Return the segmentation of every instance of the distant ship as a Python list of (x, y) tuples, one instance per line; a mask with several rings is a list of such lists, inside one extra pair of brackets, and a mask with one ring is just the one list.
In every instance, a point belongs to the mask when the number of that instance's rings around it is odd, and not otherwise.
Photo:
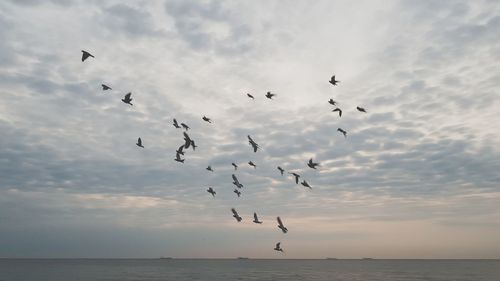
[(250, 258), (246, 257), (239, 257), (236, 259), (241, 260), (247, 260)]
[(362, 260), (373, 260), (373, 258), (363, 257)]

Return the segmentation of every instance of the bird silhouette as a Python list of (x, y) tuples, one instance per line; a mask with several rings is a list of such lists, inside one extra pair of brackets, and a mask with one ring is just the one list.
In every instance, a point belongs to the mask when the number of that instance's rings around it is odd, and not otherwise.
[(181, 125), (186, 131), (190, 129), (190, 127), (184, 123), (181, 123)]
[(142, 141), (140, 137), (139, 137), (137, 141), (136, 145), (142, 148), (144, 148), (143, 144), (142, 146)]
[(235, 174), (232, 174), (233, 184), (237, 186), (238, 188), (242, 188), (243, 186), (238, 180)]
[(282, 242), (278, 242), (275, 247), (274, 250), (280, 252), (284, 252), (280, 245), (281, 243)]
[(203, 116), (202, 119), (207, 122), (210, 123), (211, 123), (211, 119), (206, 117), (207, 116)]
[(134, 99), (131, 98), (131, 94), (133, 93), (130, 92), (126, 94), (122, 100), (123, 102), (132, 106), (133, 104), (130, 102)]
[(330, 98), (329, 102), (328, 100), (329, 104), (330, 104), (335, 106), (339, 103)]
[(256, 151), (257, 153), (257, 150), (259, 147), (257, 143), (249, 136), (251, 135), (246, 136), (248, 137), (249, 143), (252, 147), (255, 153)]
[(182, 145), (176, 150), (176, 154), (177, 153), (181, 155), (184, 155), (183, 149), (184, 147), (184, 145)]
[(238, 197), (240, 197), (241, 193), (238, 189), (235, 189), (233, 192), (237, 194)]
[(314, 163), (312, 160), (312, 158), (308, 161), (307, 166), (313, 169), (316, 169), (316, 166), (319, 166), (319, 163)]
[(281, 229), (283, 233), (287, 233), (288, 231), (288, 230), (283, 224), (280, 217), (278, 215), (277, 220), (278, 224), (278, 228), (280, 228)]
[(247, 92), (247, 96), (252, 99), (254, 99), (254, 96), (248, 93)]
[(276, 95), (277, 94), (273, 94), (269, 91), (268, 91), (265, 96), (269, 99), (272, 99), (274, 95), (275, 97)]
[(277, 168), (280, 172), (283, 177), (284, 171), (284, 169), (279, 166)]
[(82, 50), (81, 49), (82, 55), (81, 61), (83, 62), (88, 58), (90, 57), (95, 58), (93, 55), (86, 51)]
[(180, 154), (179, 153), (176, 153), (176, 158), (174, 160), (181, 163), (185, 163), (184, 162), (185, 159), (181, 159), (180, 156)]
[(216, 193), (212, 187), (209, 187), (207, 190), (208, 193), (212, 194), (213, 197), (215, 197)]
[(205, 169), (212, 172), (213, 172), (213, 170), (211, 166), (210, 165)]
[(189, 136), (186, 132), (183, 132), (185, 142), (184, 147), (186, 149), (188, 149), (191, 145), (192, 141), (191, 143), (191, 138)]
[(347, 136), (347, 132), (341, 128), (338, 128), (337, 131), (341, 132), (344, 136), (345, 138)]
[(110, 90), (112, 90), (112, 88), (104, 84), (101, 84), (102, 88), (103, 91)]
[(313, 189), (312, 188), (304, 179), (301, 183), (302, 185), (309, 188), (309, 189)]
[(297, 185), (299, 182), (300, 175), (299, 175), (296, 173), (288, 173), (294, 176), (295, 177), (295, 181)]
[(332, 110), (332, 112), (338, 112), (340, 118), (342, 115), (342, 110), (339, 108), (334, 108), (336, 109)]
[(193, 150), (194, 152), (197, 146), (198, 147), (195, 143), (195, 141), (191, 139), (191, 146)]
[(254, 167), (255, 170), (256, 166), (252, 161), (251, 161), (248, 162), (249, 165)]
[(232, 166), (234, 167), (235, 171), (236, 171), (238, 167), (233, 161)]
[(174, 117), (173, 122), (173, 126), (176, 128), (181, 128), (178, 123), (176, 119)]
[(361, 112), (367, 113), (367, 112), (364, 108), (357, 106), (356, 109)]
[(233, 214), (233, 217), (239, 222), (241, 222), (242, 218), (238, 215), (237, 211), (233, 208), (231, 210)]
[(254, 218), (253, 222), (257, 224), (261, 224), (264, 222), (260, 221), (259, 220), (257, 215), (254, 211)]
[(337, 83), (341, 82), (335, 79), (335, 75), (333, 75), (330, 80), (329, 83), (330, 83), (335, 86), (337, 85)]

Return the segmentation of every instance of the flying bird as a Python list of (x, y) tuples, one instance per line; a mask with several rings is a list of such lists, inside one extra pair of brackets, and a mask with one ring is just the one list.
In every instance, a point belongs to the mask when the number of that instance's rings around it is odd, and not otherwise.
[(341, 132), (344, 136), (345, 138), (347, 136), (347, 132), (341, 128), (338, 128), (337, 131)]
[(234, 167), (235, 171), (236, 171), (238, 167), (233, 161), (232, 166)]
[(96, 58), (93, 55), (86, 51), (82, 50), (81, 49), (82, 54), (82, 58), (81, 59), (83, 63), (87, 58), (91, 57), (94, 58)]
[(247, 96), (252, 99), (254, 99), (254, 96), (248, 93), (247, 92)]
[(313, 189), (312, 188), (304, 179), (301, 183), (302, 185), (309, 188), (309, 189)]
[(139, 137), (137, 141), (136, 145), (142, 148), (144, 148), (143, 144), (142, 146), (142, 141), (140, 137)]
[(275, 251), (284, 252), (282, 248), (280, 246), (281, 242), (278, 242), (275, 247), (274, 249)]
[(312, 160), (312, 158), (308, 161), (307, 166), (313, 169), (316, 169), (316, 166), (319, 166), (319, 163), (314, 163)]
[(246, 136), (248, 137), (249, 143), (253, 148), (254, 152), (257, 152), (257, 150), (259, 147), (257, 143), (249, 136), (251, 135)]
[(190, 127), (184, 123), (181, 123), (181, 125), (186, 131), (190, 129)]
[(183, 149), (184, 147), (184, 145), (181, 145), (176, 151), (177, 154), (184, 155)]
[(254, 167), (255, 170), (256, 166), (252, 161), (251, 161), (248, 162), (249, 165)]
[(368, 112), (363, 108), (358, 106), (356, 107), (358, 111), (366, 113)]
[(336, 109), (332, 110), (332, 112), (338, 112), (340, 118), (342, 115), (342, 110), (339, 108), (334, 108)]
[(258, 224), (262, 224), (264, 222), (260, 221), (259, 220), (257, 215), (254, 211), (254, 218), (253, 222)]
[(184, 147), (184, 148), (188, 149), (191, 145), (192, 142), (189, 136), (186, 132), (183, 132), (185, 142)]
[(134, 99), (131, 98), (131, 94), (133, 93), (130, 92), (126, 94), (122, 100), (123, 102), (132, 106), (133, 104), (130, 102)]
[(242, 188), (243, 186), (238, 180), (235, 174), (232, 174), (233, 184), (237, 186), (238, 188)]
[(206, 117), (207, 116), (203, 116), (202, 119), (207, 122), (210, 123), (211, 123), (211, 119)]
[(174, 160), (181, 163), (185, 163), (184, 162), (185, 159), (181, 159), (180, 156), (180, 154), (179, 153), (176, 153), (176, 158)]
[(181, 128), (178, 123), (176, 119), (174, 117), (173, 122), (173, 126), (176, 128)]
[(279, 166), (277, 168), (280, 172), (283, 177), (284, 171), (284, 169)]
[(329, 101), (328, 100), (329, 104), (336, 106), (338, 103), (339, 102), (334, 101), (331, 97)]
[(299, 175), (296, 173), (288, 173), (291, 174), (295, 177), (295, 181), (297, 185), (299, 182), (300, 175)]
[(190, 143), (191, 141), (191, 145), (194, 152), (197, 146), (198, 147), (197, 145), (196, 147), (195, 141), (191, 139)]
[(287, 233), (288, 230), (283, 224), (280, 217), (278, 215), (277, 219), (278, 223), (278, 228), (280, 228), (281, 229), (283, 233)]
[(265, 96), (269, 99), (272, 99), (273, 96), (276, 96), (276, 94), (273, 94), (269, 91), (268, 91)]
[(102, 88), (103, 91), (110, 90), (112, 90), (112, 88), (104, 84), (101, 84)]
[(339, 81), (335, 79), (335, 75), (333, 75), (330, 80), (329, 82), (333, 85), (335, 86), (341, 81)]
[(239, 190), (235, 189), (233, 192), (237, 194), (238, 197), (240, 197), (241, 193)]
[(241, 222), (242, 218), (238, 215), (237, 211), (233, 208), (231, 210), (233, 214), (233, 217), (239, 222)]
[(212, 187), (209, 187), (207, 190), (208, 193), (212, 194), (213, 197), (215, 197), (216, 193), (213, 189)]
[(205, 169), (212, 172), (213, 172), (213, 170), (211, 166), (210, 165)]

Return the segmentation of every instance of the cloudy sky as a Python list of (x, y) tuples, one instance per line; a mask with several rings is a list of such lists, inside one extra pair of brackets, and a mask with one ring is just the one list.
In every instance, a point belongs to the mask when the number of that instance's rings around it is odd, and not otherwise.
[[(126, 1), (14, 0), (0, 3), (0, 257), (181, 257), (356, 258), (366, 256), (382, 258), (500, 258), (500, 93), (500, 3), (496, 1), (242, 1)], [(190, 125), (189, 134), (200, 147), (186, 153), (184, 165), (174, 161), (175, 150), (183, 141), (182, 130), (172, 127), (172, 118)], [(280, 176), (277, 166), (299, 173), (314, 189), (310, 190), (295, 184), (289, 175)], [(241, 166), (236, 173), (243, 186), (241, 199), (233, 193), (231, 161)], [(331, 112), (330, 98), (338, 101), (343, 111), (342, 118)], [(280, 215), (290, 232), (283, 235), (276, 226), (275, 217)], [(263, 149), (254, 154), (245, 136), (251, 135)], [(312, 157), (322, 164), (317, 171), (307, 168), (306, 161)], [(129, 91), (133, 93), (133, 108), (119, 101)], [(237, 223), (231, 216), (230, 208), (237, 208), (244, 221)], [(327, 82), (334, 72), (341, 83), (335, 88)], [(253, 212), (257, 212), (264, 222), (261, 226), (251, 222)], [(82, 48), (96, 57), (81, 63)], [(281, 240), (285, 255), (272, 251), (275, 243)], [(268, 90), (278, 94), (272, 102), (263, 96)], [(214, 199), (205, 191), (210, 185), (218, 192)], [(142, 137), (146, 149), (134, 146), (137, 138)], [(349, 131), (346, 139), (335, 130), (340, 127)], [(114, 90), (102, 92), (100, 83), (109, 84)], [(201, 121), (203, 114), (213, 119), (213, 125)], [(356, 111), (356, 106), (366, 107), (367, 115)], [(251, 160), (257, 164), (256, 170), (245, 164)], [(213, 165), (214, 174), (205, 170), (206, 165)], [(252, 92), (254, 101), (245, 96)]]

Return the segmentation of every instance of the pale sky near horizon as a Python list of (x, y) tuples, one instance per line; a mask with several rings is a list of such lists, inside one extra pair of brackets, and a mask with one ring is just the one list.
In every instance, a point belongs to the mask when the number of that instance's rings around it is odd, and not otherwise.
[[(182, 0), (128, 1), (13, 0), (0, 3), (0, 257), (171, 257), (340, 258), (500, 258), (500, 93), (500, 1), (470, 1), (186, 1)], [(176, 148), (183, 143), (182, 130), (172, 127), (172, 118), (190, 125), (189, 133), (199, 146), (196, 151), (187, 150), (184, 165), (174, 161)], [(290, 175), (280, 176), (277, 166), (299, 173), (312, 186), (312, 190), (296, 185)], [(244, 187), (240, 199), (233, 192), (231, 173), (236, 173)], [(344, 116), (331, 112), (330, 97), (339, 102)], [(276, 216), (281, 216), (290, 233), (283, 234), (276, 226)], [(245, 136), (251, 135), (262, 148), (254, 154)], [(322, 164), (316, 172), (305, 165), (310, 157)], [(119, 101), (128, 92), (132, 92), (133, 108)], [(81, 50), (90, 51), (96, 58), (81, 62)], [(229, 209), (236, 208), (244, 220), (237, 224)], [(251, 222), (254, 211), (265, 221), (261, 226)], [(327, 82), (333, 73), (341, 83), (335, 88)], [(268, 90), (278, 94), (273, 101), (263, 97)], [(279, 240), (286, 254), (272, 251)], [(214, 199), (206, 190), (210, 185), (218, 192)], [(138, 137), (143, 138), (144, 150), (134, 145)], [(101, 82), (113, 87), (112, 91), (102, 92)], [(201, 121), (203, 114), (213, 119), (213, 125)], [(336, 130), (340, 127), (349, 131), (346, 139)], [(367, 108), (367, 115), (356, 111), (356, 106)], [(248, 160), (257, 163), (256, 170), (247, 165)], [(234, 172), (230, 162), (236, 162), (240, 168)], [(255, 101), (246, 97), (246, 92), (255, 95)], [(215, 172), (204, 170), (209, 164)]]

